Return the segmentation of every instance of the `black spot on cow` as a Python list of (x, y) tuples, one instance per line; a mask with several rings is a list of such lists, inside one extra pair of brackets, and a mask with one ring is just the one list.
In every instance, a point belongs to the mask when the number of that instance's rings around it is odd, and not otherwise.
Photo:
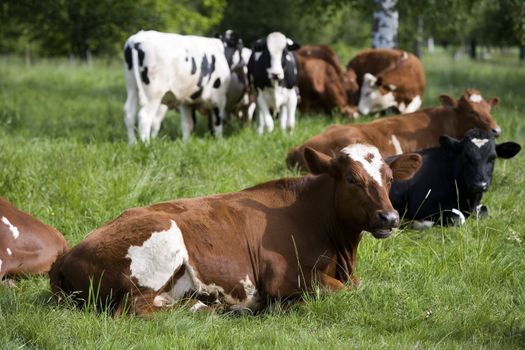
[(191, 58), (192, 64), (191, 73), (192, 75), (196, 73), (197, 68), (196, 64), (195, 59), (194, 57)]
[(149, 84), (150, 82), (148, 75), (148, 67), (144, 67), (141, 72), (141, 77), (142, 81), (146, 84)]
[(222, 121), (219, 113), (219, 110), (216, 106), (213, 110), (215, 118), (215, 126), (220, 126)]
[(132, 57), (131, 48), (132, 47), (126, 46), (124, 51), (124, 55), (125, 61), (127, 65), (128, 70), (131, 70), (132, 68)]
[(199, 86), (199, 89), (190, 96), (190, 98), (194, 100), (199, 98), (201, 96), (203, 88)]
[(185, 60), (187, 63), (189, 59), (186, 55)]
[(212, 58), (211, 65), (209, 72), (211, 78), (211, 74), (215, 71), (215, 67), (216, 59), (215, 55), (212, 55), (211, 58)]
[(143, 66), (145, 56), (145, 52), (140, 48), (140, 43), (135, 43), (134, 47), (137, 51), (138, 52), (139, 64), (141, 66)]
[(213, 88), (219, 88), (221, 84), (221, 82), (220, 78), (218, 78), (214, 81)]

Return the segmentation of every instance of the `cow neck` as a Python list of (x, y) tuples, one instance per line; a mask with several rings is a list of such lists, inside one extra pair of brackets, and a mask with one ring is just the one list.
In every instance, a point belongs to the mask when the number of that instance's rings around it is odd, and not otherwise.
[(459, 194), (459, 209), (465, 214), (469, 214), (475, 212), (477, 205), (481, 202), (482, 193), (470, 193), (467, 186), (465, 181), (462, 175), (463, 173), (461, 157), (457, 156), (455, 159), (455, 164), (454, 168), (455, 170), (454, 177), (456, 180), (457, 185)]

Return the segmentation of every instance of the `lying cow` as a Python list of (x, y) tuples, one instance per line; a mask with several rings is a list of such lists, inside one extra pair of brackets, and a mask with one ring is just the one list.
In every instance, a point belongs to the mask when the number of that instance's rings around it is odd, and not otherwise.
[(185, 297), (193, 297), (200, 301), (193, 309), (208, 305), (225, 304), (233, 309), (256, 310), (264, 306), (268, 299), (296, 297), (316, 285), (332, 291), (343, 289), (345, 282), (358, 280), (353, 276), (356, 260), (356, 251), (364, 229), (368, 231), (376, 238), (387, 238), (399, 222), (399, 215), (391, 206), (388, 196), (391, 181), (410, 178), (420, 165), (420, 156), (413, 154), (402, 155), (387, 166), (375, 147), (362, 144), (354, 144), (344, 148), (334, 160), (309, 148), (305, 150), (305, 157), (314, 175), (297, 178), (287, 178), (258, 185), (240, 192), (160, 203), (147, 207), (130, 209), (92, 233), (55, 263), (50, 274), (53, 293), (61, 291), (72, 295), (81, 305), (88, 298), (91, 282), (98, 293), (102, 304), (115, 306), (117, 314), (126, 300), (132, 312), (139, 314), (156, 311)]
[(492, 180), (493, 169), (496, 158), (508, 159), (513, 157), (522, 149), (517, 143), (511, 142), (496, 144), (494, 138), (490, 132), (478, 129), (470, 129), (461, 141), (447, 136), (441, 136), (440, 141), (441, 147), (432, 148), (418, 152), (423, 160), (422, 167), (414, 177), (408, 180), (394, 181), (389, 196), (393, 205), (406, 220), (419, 220), (412, 223), (415, 228), (423, 228), (432, 226), (436, 221), (445, 224), (463, 224), (469, 215), (474, 214), (482, 217), (488, 215), (488, 211), (486, 207), (480, 204), (483, 193), (487, 191)]
[(347, 70), (355, 72), (360, 89), (358, 95), (360, 100), (352, 102), (358, 103), (359, 112), (363, 114), (376, 113), (394, 106), (401, 114), (415, 112), (420, 108), (425, 87), (425, 73), (421, 61), (413, 54), (397, 49), (369, 49), (360, 53), (348, 63)]
[(341, 68), (339, 61), (334, 51), (328, 45), (308, 45), (300, 48), (297, 52), (297, 57), (299, 68), (299, 72), (298, 85), (301, 97), (301, 101), (299, 105), (301, 111), (308, 113), (308, 112), (321, 111), (327, 114), (331, 114), (336, 107), (342, 115), (352, 118), (357, 117), (357, 110), (354, 106), (350, 106), (348, 102), (348, 95), (357, 93), (358, 87), (353, 71), (348, 71), (352, 73), (344, 73)]
[(239, 41), (226, 40), (232, 36), (230, 34), (223, 39), (189, 36), (151, 31), (139, 31), (128, 39), (124, 47), (127, 99), (124, 108), (129, 143), (133, 144), (135, 140), (134, 130), (138, 103), (141, 107), (138, 116), (140, 138), (144, 142), (148, 142), (150, 138), (156, 137), (168, 108), (178, 106), (181, 117), (183, 139), (187, 139), (193, 129), (192, 108), (203, 108), (212, 111), (213, 134), (221, 136), (227, 99), (227, 92), (232, 70), (242, 63)]
[(272, 114), (279, 113), (280, 126), (282, 130), (293, 130), (295, 123), (295, 114), (298, 100), (296, 88), (297, 84), (298, 74), (296, 59), (293, 51), (299, 48), (299, 45), (281, 33), (277, 32), (273, 32), (266, 37), (256, 41), (253, 46), (253, 51), (248, 64), (248, 69), (250, 81), (256, 91), (257, 97), (257, 105), (259, 117), (258, 133), (262, 135), (265, 131), (272, 132), (274, 127), (273, 117)]
[(307, 170), (306, 163), (302, 154), (304, 148), (309, 147), (328, 155), (339, 150), (351, 142), (365, 141), (378, 147), (383, 157), (439, 146), (440, 135), (448, 135), (455, 138), (462, 138), (465, 132), (472, 128), (480, 128), (491, 132), (497, 136), (501, 131), (490, 113), (492, 108), (498, 104), (499, 98), (483, 99), (479, 91), (475, 90), (466, 90), (458, 101), (447, 95), (440, 95), (441, 107), (425, 109), (411, 114), (383, 118), (364, 124), (333, 125), (320, 134), (312, 137), (301, 146), (291, 150), (288, 155), (287, 162), (290, 168), (298, 164), (300, 168)]
[[(47, 273), (58, 256), (67, 251), (68, 247), (67, 243), (61, 233), (55, 229), (43, 223), (30, 215), (19, 210), (0, 196), (0, 281), (4, 278), (19, 277), (30, 275), (34, 275)], [(10, 285), (14, 282), (9, 281)]]

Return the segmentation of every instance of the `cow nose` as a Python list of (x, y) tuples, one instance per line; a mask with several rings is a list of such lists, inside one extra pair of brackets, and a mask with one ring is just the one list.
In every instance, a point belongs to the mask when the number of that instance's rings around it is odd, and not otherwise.
[(386, 211), (380, 211), (378, 212), (379, 220), (380, 223), (382, 228), (388, 228), (395, 227), (399, 225), (399, 215), (397, 211), (395, 210), (390, 210)]
[(501, 133), (501, 128), (499, 127), (495, 127), (497, 128), (492, 128), (491, 130), (495, 137), (499, 136)]
[(271, 76), (271, 80), (277, 80), (279, 79), (279, 75), (276, 73), (272, 73)]
[(488, 183), (486, 182), (476, 182), (473, 187), (474, 192), (483, 192), (487, 191), (488, 187)]

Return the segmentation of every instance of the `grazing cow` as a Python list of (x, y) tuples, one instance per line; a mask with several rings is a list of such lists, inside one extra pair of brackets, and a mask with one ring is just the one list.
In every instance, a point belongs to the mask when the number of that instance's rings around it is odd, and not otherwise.
[(253, 50), (243, 47), (241, 52), (241, 56), (244, 64), (237, 66), (232, 72), (231, 78), (227, 93), (226, 113), (228, 116), (235, 115), (242, 119), (252, 121), (255, 108), (255, 99), (252, 95), (248, 78), (248, 71), (247, 64), (249, 61)]
[(357, 108), (348, 104), (348, 95), (354, 94), (358, 91), (358, 86), (354, 76), (343, 73), (338, 59), (334, 51), (328, 45), (308, 45), (300, 48), (297, 52), (297, 57), (299, 68), (299, 72), (298, 85), (301, 97), (300, 108), (303, 112), (321, 111), (327, 114), (331, 114), (334, 108), (338, 108), (339, 112), (348, 117), (353, 118), (357, 116)]
[(64, 253), (68, 248), (67, 242), (59, 231), (45, 224), (33, 217), (19, 210), (0, 196), (0, 281), (5, 277), (19, 277), (30, 275), (47, 273), (58, 256)]
[(390, 199), (393, 205), (404, 218), (410, 220), (419, 220), (412, 223), (415, 228), (423, 228), (432, 226), (436, 221), (445, 224), (463, 224), (466, 218), (472, 214), (482, 217), (488, 215), (488, 209), (480, 204), (483, 193), (487, 191), (491, 182), (496, 157), (507, 159), (514, 157), (522, 148), (515, 142), (496, 143), (491, 133), (480, 129), (471, 129), (465, 133), (464, 138), (460, 141), (454, 138), (446, 136), (441, 136), (440, 141), (441, 147), (432, 148), (418, 152), (424, 160), (420, 170), (413, 178), (406, 180), (394, 181), (390, 193)]
[(257, 105), (259, 116), (259, 122), (258, 131), (260, 135), (265, 131), (272, 132), (274, 127), (272, 114), (279, 113), (280, 126), (282, 130), (293, 130), (295, 123), (295, 113), (298, 99), (296, 90), (298, 74), (297, 67), (296, 58), (293, 51), (299, 48), (299, 45), (281, 33), (277, 32), (273, 32), (266, 37), (256, 41), (253, 46), (253, 53), (248, 64), (249, 79), (257, 94)]
[(363, 141), (378, 147), (383, 157), (386, 157), (407, 152), (438, 146), (440, 135), (448, 135), (455, 138), (462, 138), (465, 132), (472, 128), (480, 128), (491, 132), (498, 136), (501, 130), (491, 115), (491, 109), (498, 104), (500, 98), (483, 99), (479, 91), (470, 89), (465, 91), (463, 95), (458, 101), (447, 95), (440, 95), (441, 107), (425, 109), (411, 114), (383, 118), (364, 124), (333, 125), (320, 134), (312, 137), (301, 146), (291, 150), (288, 155), (287, 162), (290, 168), (298, 164), (300, 168), (307, 170), (306, 164), (302, 152), (303, 147), (310, 147), (328, 155), (332, 154), (352, 142)]
[(128, 39), (124, 48), (125, 66), (125, 74), (127, 89), (127, 98), (124, 108), (129, 144), (136, 142), (134, 129), (138, 102), (141, 107), (138, 116), (140, 138), (144, 143), (157, 136), (162, 121), (169, 107), (179, 106), (181, 118), (183, 139), (187, 139), (193, 129), (192, 108), (204, 108), (212, 111), (213, 134), (221, 136), (227, 99), (227, 94), (232, 70), (242, 63), (240, 51), (242, 43), (232, 31), (227, 31), (222, 39), (182, 35), (152, 31), (139, 31)]
[[(101, 304), (114, 306), (118, 315), (122, 303), (127, 301), (134, 313), (139, 314), (158, 310), (185, 297), (193, 297), (207, 304), (226, 304), (227, 308), (256, 310), (263, 307), (268, 299), (297, 297), (317, 284), (328, 290), (341, 290), (347, 281), (357, 282), (354, 272), (357, 248), (364, 229), (368, 231), (376, 238), (386, 238), (399, 223), (398, 213), (392, 207), (387, 195), (392, 179), (408, 179), (420, 166), (420, 156), (415, 154), (402, 155), (387, 166), (374, 146), (354, 144), (344, 148), (334, 160), (311, 149), (305, 149), (305, 156), (315, 175), (271, 181), (239, 192), (199, 198), (178, 200), (128, 210), (92, 233), (55, 263), (50, 273), (52, 290), (56, 292), (62, 291), (72, 295), (81, 305), (88, 297), (91, 281), (98, 292)], [(203, 306), (200, 302), (194, 308)]]
[[(360, 89), (358, 104), (359, 112), (363, 114), (376, 113), (394, 106), (401, 114), (416, 112), (421, 105), (425, 86), (425, 75), (423, 66), (420, 60), (414, 55), (398, 49), (369, 49), (360, 53), (348, 63), (347, 70), (355, 72)], [(354, 98), (353, 103), (358, 103)]]

